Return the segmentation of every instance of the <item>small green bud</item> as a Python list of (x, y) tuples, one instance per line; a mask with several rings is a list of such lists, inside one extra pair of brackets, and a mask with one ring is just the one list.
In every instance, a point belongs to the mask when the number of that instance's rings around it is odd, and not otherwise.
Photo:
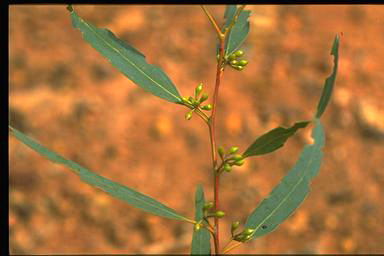
[(230, 64), (233, 66), (235, 66), (239, 64), (237, 60), (233, 60), (229, 62), (231, 63)]
[(201, 82), (195, 89), (195, 98), (196, 100), (202, 91), (203, 89), (203, 85)]
[(256, 230), (254, 229), (248, 228), (246, 229), (242, 232), (242, 233), (246, 235), (250, 235)]
[(242, 50), (238, 50), (233, 54), (237, 57), (241, 57), (244, 53)]
[(230, 154), (233, 154), (237, 152), (238, 151), (238, 147), (232, 146), (229, 151)]
[(192, 115), (193, 111), (190, 111), (185, 114), (185, 118), (186, 120), (190, 120), (192, 117)]
[(231, 170), (231, 166), (227, 163), (225, 164), (224, 164), (223, 168), (226, 172), (230, 172)]
[(185, 103), (190, 104), (189, 100), (185, 97), (182, 97), (181, 99), (183, 103)]
[(242, 66), (246, 66), (248, 63), (248, 61), (246, 60), (240, 60), (238, 63), (238, 65)]
[(236, 55), (235, 54), (231, 54), (228, 59), (230, 61), (234, 60), (235, 58), (236, 60)]
[(213, 202), (205, 202), (203, 208), (204, 210), (209, 209), (213, 207)]
[(200, 230), (201, 226), (201, 224), (197, 223), (194, 225), (194, 231), (196, 232)]
[(232, 157), (230, 158), (233, 159), (235, 161), (239, 161), (244, 159), (242, 155), (238, 154), (237, 154)]
[(220, 54), (217, 54), (216, 57), (218, 61), (220, 57)]
[(242, 159), (242, 160), (235, 161), (234, 164), (234, 165), (238, 166), (242, 166), (244, 164), (245, 160), (246, 159)]
[(222, 211), (216, 211), (215, 214), (216, 217), (221, 218), (225, 216), (225, 213)]
[(212, 105), (210, 104), (207, 105), (203, 106), (202, 105), (201, 109), (205, 110), (209, 110), (208, 111), (212, 109)]
[(245, 68), (242, 66), (237, 66), (239, 65), (235, 66), (232, 66), (233, 68), (239, 71), (241, 71)]
[(199, 101), (201, 103), (208, 99), (208, 93), (204, 92), (201, 97)]
[(234, 231), (239, 227), (240, 223), (239, 221), (236, 221), (232, 223), (231, 228), (232, 233)]
[(223, 147), (219, 147), (218, 150), (219, 155), (222, 157), (224, 157), (225, 151), (224, 153), (224, 148)]

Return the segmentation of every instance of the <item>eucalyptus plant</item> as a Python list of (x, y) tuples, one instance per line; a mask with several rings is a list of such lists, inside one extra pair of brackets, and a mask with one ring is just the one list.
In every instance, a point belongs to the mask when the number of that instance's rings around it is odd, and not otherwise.
[[(241, 47), (248, 35), (250, 28), (249, 19), (251, 11), (245, 10), (245, 6), (227, 5), (224, 15), (224, 24), (219, 25), (206, 7), (201, 6), (217, 36), (216, 49), (217, 60), (216, 79), (211, 103), (207, 104), (209, 94), (205, 91), (202, 83), (198, 84), (191, 96), (181, 96), (177, 88), (163, 70), (147, 62), (144, 55), (115, 36), (110, 30), (97, 27), (82, 19), (74, 10), (70, 4), (67, 8), (69, 12), (73, 27), (80, 30), (85, 40), (103, 56), (109, 60), (114, 67), (136, 84), (152, 94), (178, 106), (188, 108), (184, 118), (189, 121), (194, 115), (199, 117), (207, 126), (209, 131), (212, 163), (212, 174), (214, 181), (213, 193), (214, 197), (212, 201), (206, 201), (202, 185), (197, 186), (195, 200), (195, 214), (194, 218), (183, 216), (175, 210), (152, 198), (117, 182), (105, 178), (72, 161), (65, 158), (41, 145), (13, 127), (9, 126), (10, 134), (29, 147), (50, 160), (67, 167), (80, 177), (82, 181), (100, 189), (112, 196), (148, 213), (170, 219), (181, 221), (191, 225), (192, 237), (191, 254), (211, 254), (211, 237), (215, 254), (227, 253), (236, 247), (271, 232), (294, 212), (308, 194), (310, 182), (314, 177), (318, 173), (323, 155), (322, 149), (325, 144), (325, 138), (324, 129), (320, 119), (326, 108), (331, 96), (336, 77), (338, 62), (339, 36), (335, 37), (331, 52), (334, 57), (334, 65), (331, 75), (326, 78), (324, 87), (314, 115), (311, 119), (298, 122), (287, 128), (280, 126), (264, 133), (258, 137), (243, 151), (235, 146), (228, 148), (218, 147), (215, 135), (215, 127), (218, 98), (222, 75), (227, 67), (240, 71), (247, 67), (248, 62), (245, 58), (245, 54)], [(315, 143), (304, 146), (299, 158), (280, 183), (276, 185), (267, 198), (261, 201), (249, 215), (240, 229), (240, 221), (232, 222), (231, 231), (228, 235), (230, 242), (224, 246), (220, 246), (219, 227), (220, 219), (225, 217), (225, 213), (221, 210), (219, 202), (219, 180), (222, 175), (229, 175), (234, 167), (243, 165), (247, 158), (270, 153), (282, 147), (286, 141), (300, 129), (306, 127), (309, 123), (313, 123), (312, 137)]]

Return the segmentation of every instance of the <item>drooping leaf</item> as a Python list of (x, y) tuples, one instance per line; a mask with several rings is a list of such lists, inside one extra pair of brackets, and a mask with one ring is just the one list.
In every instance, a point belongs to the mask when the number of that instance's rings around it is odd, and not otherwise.
[(193, 221), (179, 214), (174, 210), (168, 207), (152, 198), (138, 192), (132, 189), (103, 177), (83, 167), (72, 161), (66, 159), (36, 142), (21, 132), (10, 126), (10, 134), (16, 137), (20, 141), (41, 155), (56, 163), (63, 165), (71, 169), (74, 173), (78, 175), (82, 181), (100, 189), (114, 197), (119, 199), (129, 204), (146, 212), (163, 217), (182, 221), (193, 222)]
[[(193, 230), (193, 236), (192, 240), (191, 253), (193, 255), (199, 255), (203, 254), (206, 255), (210, 255), (211, 251), (210, 238), (210, 234), (208, 230), (204, 228), (200, 228), (200, 230), (198, 231)], [(204, 197), (204, 193), (202, 185), (198, 185), (195, 196), (195, 219), (196, 221), (200, 221), (203, 217), (203, 208), (205, 201)], [(203, 221), (204, 224), (207, 221)]]
[(319, 102), (317, 108), (316, 118), (320, 118), (324, 111), (331, 97), (331, 96), (336, 78), (337, 71), (338, 67), (338, 61), (339, 37), (337, 34), (334, 40), (332, 48), (331, 53), (334, 57), (334, 65), (333, 70), (330, 76), (326, 78), (324, 88)]
[(268, 132), (262, 135), (255, 140), (251, 146), (249, 146), (243, 154), (243, 157), (255, 156), (269, 153), (274, 151), (283, 146), (287, 139), (295, 134), (296, 131), (301, 128), (304, 128), (311, 122), (307, 121), (300, 122), (296, 122), (293, 126), (288, 128), (280, 127), (275, 128)]
[(79, 29), (82, 33), (85, 40), (93, 46), (96, 50), (110, 61), (112, 65), (136, 84), (145, 90), (159, 97), (171, 102), (177, 103), (181, 103), (181, 97), (175, 86), (165, 73), (159, 68), (146, 62), (145, 56), (132, 47), (128, 45), (114, 35), (110, 30), (98, 28), (83, 20), (71, 7), (70, 9), (70, 14), (73, 27)]
[[(226, 39), (224, 47), (224, 56), (228, 56), (235, 52), (242, 45), (246, 38), (248, 34), (250, 29), (250, 25), (248, 20), (250, 16), (251, 11), (242, 10), (235, 25), (232, 28)], [(227, 5), (227, 7), (224, 16), (225, 20), (225, 24), (224, 28), (229, 26), (236, 12), (236, 5)]]
[(300, 157), (294, 166), (278, 185), (274, 188), (267, 198), (260, 203), (247, 219), (245, 227), (255, 229), (252, 239), (266, 234), (272, 231), (288, 217), (289, 217), (305, 198), (309, 191), (310, 180), (318, 173), (323, 155), (322, 148), (325, 143), (325, 138), (324, 131), (319, 119), (315, 118), (314, 121), (315, 126), (312, 131), (312, 136), (315, 141), (314, 144), (306, 145), (301, 153)]

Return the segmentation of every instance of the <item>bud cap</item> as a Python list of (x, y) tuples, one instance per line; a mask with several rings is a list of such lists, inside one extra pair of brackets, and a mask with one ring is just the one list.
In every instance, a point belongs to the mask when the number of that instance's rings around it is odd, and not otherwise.
[(231, 167), (227, 162), (226, 165), (225, 163), (223, 167), (224, 171), (229, 172), (231, 171)]
[(241, 57), (244, 53), (242, 50), (238, 50), (234, 53), (236, 57)]
[(221, 218), (225, 216), (225, 213), (224, 212), (219, 210), (220, 211), (216, 211), (215, 214), (216, 217)]
[(236, 153), (238, 151), (238, 147), (233, 146), (233, 147), (230, 148), (229, 153), (232, 154)]
[(239, 227), (240, 223), (239, 221), (234, 221), (236, 222), (233, 222), (231, 226), (231, 230), (233, 231)]

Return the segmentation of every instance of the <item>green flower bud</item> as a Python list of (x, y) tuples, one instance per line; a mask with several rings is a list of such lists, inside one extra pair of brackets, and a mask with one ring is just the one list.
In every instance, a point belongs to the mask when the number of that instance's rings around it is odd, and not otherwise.
[(200, 230), (201, 226), (201, 224), (197, 223), (194, 225), (194, 231), (196, 232)]
[(232, 159), (236, 162), (237, 161), (243, 160), (244, 159), (242, 155), (238, 154), (237, 154), (232, 157), (230, 158)]
[(237, 57), (241, 57), (244, 53), (242, 50), (238, 50), (233, 54)]
[(239, 64), (237, 60), (231, 60), (230, 63), (232, 66), (235, 66)]
[(223, 147), (219, 147), (218, 150), (219, 155), (223, 158), (225, 153), (224, 150), (224, 148)]
[(233, 147), (230, 148), (229, 153), (232, 154), (236, 153), (238, 151), (238, 147), (233, 146)]
[(191, 111), (190, 111), (185, 114), (185, 118), (186, 120), (190, 120), (192, 117), (193, 110)]
[(205, 202), (203, 208), (204, 210), (209, 209), (213, 207), (213, 202)]
[(246, 159), (242, 159), (242, 160), (235, 161), (234, 164), (234, 165), (238, 166), (242, 166), (244, 164), (245, 160)]
[(231, 66), (234, 68), (239, 71), (241, 71), (245, 68), (242, 66)]
[(203, 89), (203, 85), (201, 82), (195, 89), (195, 98), (196, 100), (202, 91)]
[(246, 60), (240, 60), (238, 64), (238, 65), (242, 66), (246, 66), (248, 63), (248, 61)]
[(216, 217), (221, 218), (225, 216), (225, 213), (222, 211), (216, 211), (215, 214)]
[(182, 97), (181, 99), (183, 103), (185, 103), (190, 104), (189, 100), (185, 97)]
[(235, 221), (237, 222), (233, 222), (231, 226), (231, 231), (233, 232), (234, 231), (239, 227), (240, 223), (239, 221)]
[(231, 54), (228, 58), (229, 61), (231, 61), (235, 59), (236, 59), (236, 55), (235, 54)]
[(256, 230), (254, 229), (249, 228), (245, 229), (242, 233), (248, 236), (249, 235), (250, 235)]
[(220, 54), (217, 54), (216, 57), (218, 61), (220, 57)]
[(212, 109), (212, 105), (210, 104), (207, 105), (203, 106), (202, 105), (201, 109), (205, 110), (209, 110), (208, 111)]
[(204, 92), (201, 97), (199, 101), (201, 103), (208, 99), (208, 93)]
[(227, 163), (225, 164), (224, 164), (223, 168), (226, 172), (230, 172), (231, 170), (231, 166)]

